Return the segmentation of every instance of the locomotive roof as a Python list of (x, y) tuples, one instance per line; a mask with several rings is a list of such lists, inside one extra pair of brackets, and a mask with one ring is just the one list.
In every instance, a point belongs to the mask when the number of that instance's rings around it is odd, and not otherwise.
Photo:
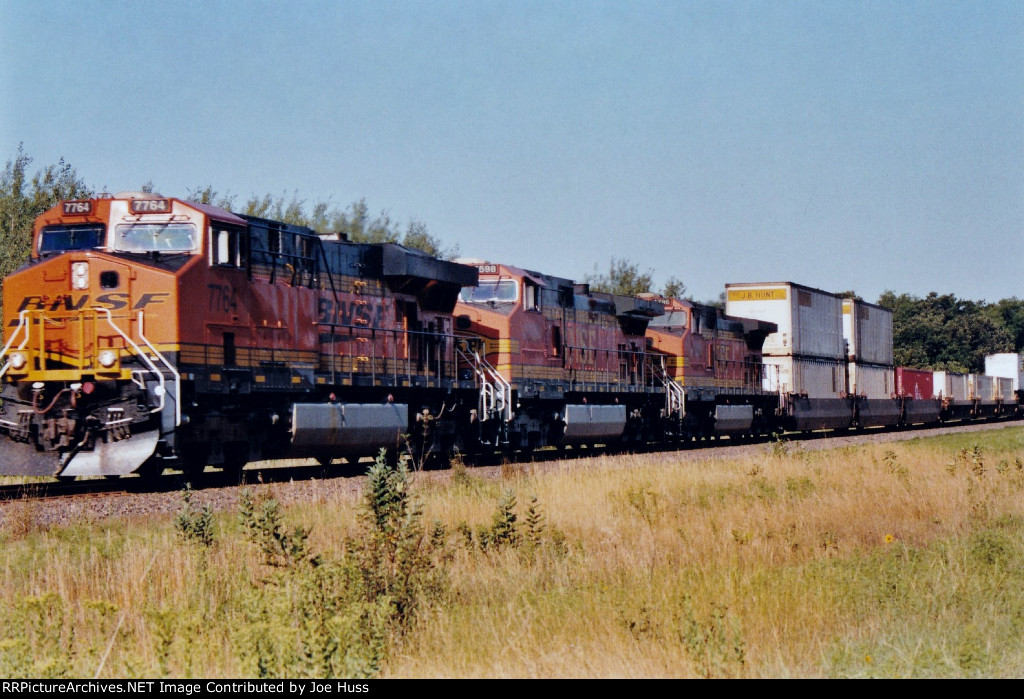
[(246, 221), (238, 215), (230, 211), (212, 205), (183, 200), (178, 200), (183, 203), (213, 218), (224, 221), (240, 225), (245, 225)]
[(572, 280), (500, 263), (493, 263), (483, 260), (461, 258), (463, 264), (472, 264), (478, 267), (493, 265), (498, 269), (510, 275), (517, 276), (527, 279), (541, 287), (608, 304), (607, 312), (617, 316), (638, 319), (648, 319), (662, 315), (664, 310), (660, 303), (642, 297), (621, 295), (590, 290), (589, 284), (577, 283)]
[(382, 274), (387, 277), (414, 277), (462, 286), (476, 286), (478, 281), (478, 270), (474, 267), (437, 258), (425, 252), (394, 243), (381, 244), (382, 250)]

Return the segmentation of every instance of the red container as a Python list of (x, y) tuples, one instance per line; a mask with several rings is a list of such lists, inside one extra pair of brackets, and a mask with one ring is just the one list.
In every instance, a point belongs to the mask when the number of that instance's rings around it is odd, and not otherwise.
[(930, 399), (934, 397), (933, 378), (933, 371), (901, 367), (897, 367), (895, 371), (896, 377), (896, 391), (899, 396), (920, 399)]

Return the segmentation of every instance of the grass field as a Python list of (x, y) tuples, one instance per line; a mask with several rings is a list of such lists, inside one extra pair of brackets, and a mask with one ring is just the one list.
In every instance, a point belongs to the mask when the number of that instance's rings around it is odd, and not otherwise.
[(211, 513), (183, 499), (179, 516), (45, 528), (33, 524), (30, 507), (6, 520), (0, 535), (0, 672), (1, 676), (144, 677), (326, 676), (437, 677), (1019, 677), (1024, 675), (1024, 428), (1015, 428), (803, 453), (782, 442), (751, 456), (697, 462), (686, 455), (612, 456), (561, 464), (540, 474), (510, 464), (496, 481), (457, 467), (448, 479), (428, 482), (383, 466), (375, 468), (362, 495), (285, 508), (276, 505), (271, 485), (255, 490), (236, 513)]

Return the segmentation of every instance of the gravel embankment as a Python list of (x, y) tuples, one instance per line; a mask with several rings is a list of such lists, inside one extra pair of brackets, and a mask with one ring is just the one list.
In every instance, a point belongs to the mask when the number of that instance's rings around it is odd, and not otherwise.
[[(111, 492), (37, 500), (0, 501), (0, 528), (42, 529), (57, 525), (100, 521), (110, 518), (145, 518), (157, 516), (172, 516), (182, 508), (181, 490), (170, 489), (162, 492)], [(298, 502), (321, 502), (337, 499), (358, 499), (365, 477), (350, 475), (328, 478), (309, 478), (262, 484), (258, 482), (247, 486), (255, 491), (270, 489), (273, 497), (283, 504)], [(885, 443), (958, 432), (971, 432), (1003, 429), (1024, 425), (1019, 422), (969, 425), (942, 428), (858, 434), (808, 439), (790, 440), (791, 448), (813, 451), (867, 443)], [(683, 458), (693, 461), (763, 453), (773, 447), (769, 442), (745, 445), (713, 446), (677, 451), (657, 452), (646, 455), (652, 459), (677, 460)], [(237, 509), (241, 486), (227, 487), (206, 487), (194, 492), (193, 501), (200, 505), (208, 505), (216, 511)], [(539, 472), (564, 466), (563, 460), (516, 464), (518, 468)], [(500, 478), (502, 466), (472, 467), (473, 475), (488, 478)], [(449, 471), (427, 471), (416, 474), (418, 479), (445, 481), (451, 476)], [(260, 463), (247, 468), (247, 477), (251, 480), (259, 478)], [(579, 463), (583, 466), (588, 460), (583, 458)]]

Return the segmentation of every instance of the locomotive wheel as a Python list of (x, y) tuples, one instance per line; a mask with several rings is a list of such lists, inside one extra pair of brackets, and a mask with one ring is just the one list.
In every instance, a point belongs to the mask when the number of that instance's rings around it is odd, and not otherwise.
[(136, 470), (136, 473), (143, 479), (148, 481), (155, 480), (161, 476), (164, 470), (164, 463), (159, 459), (155, 457), (151, 457)]
[(196, 443), (182, 445), (179, 458), (181, 470), (187, 478), (200, 478), (209, 462), (210, 450), (209, 445)]
[(228, 442), (223, 447), (223, 462), (221, 466), (224, 473), (236, 477), (240, 480), (242, 476), (242, 472), (249, 459), (249, 444), (246, 442)]

